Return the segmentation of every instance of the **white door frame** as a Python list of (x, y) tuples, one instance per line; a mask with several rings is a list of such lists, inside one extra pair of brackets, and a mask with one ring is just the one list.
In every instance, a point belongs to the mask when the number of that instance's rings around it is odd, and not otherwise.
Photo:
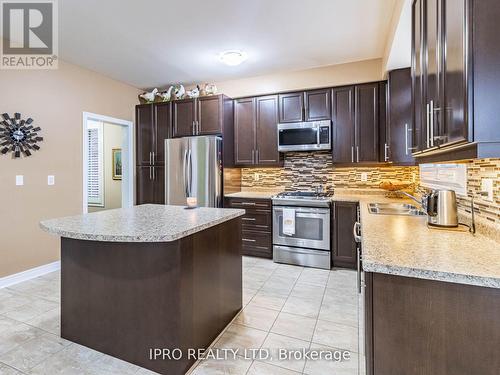
[(134, 182), (133, 131), (133, 123), (134, 122), (88, 112), (83, 112), (83, 213), (88, 213), (88, 199), (87, 194), (88, 172), (87, 168), (88, 162), (88, 145), (86, 141), (87, 137), (87, 124), (88, 120), (93, 120), (118, 125), (125, 127), (125, 139), (123, 144), (122, 161), (123, 165), (122, 188), (122, 207), (132, 207), (134, 202)]

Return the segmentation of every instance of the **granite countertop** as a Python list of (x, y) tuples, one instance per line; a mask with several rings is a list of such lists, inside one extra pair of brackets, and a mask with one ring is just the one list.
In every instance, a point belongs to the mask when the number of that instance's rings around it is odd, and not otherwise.
[(195, 209), (187, 209), (183, 206), (172, 206), (147, 204), (128, 208), (115, 209), (75, 216), (40, 221), (40, 227), (47, 232), (64, 237), (82, 240), (104, 241), (111, 242), (167, 242), (179, 239), (232, 219), (244, 215), (245, 210), (200, 207)]
[(334, 196), (332, 200), (351, 201), (359, 201), (362, 227), (362, 239), (363, 271), (374, 272), (441, 281), (489, 287), (500, 288), (500, 247), (499, 243), (490, 238), (480, 234), (433, 229), (428, 228), (426, 224), (426, 217), (417, 217), (394, 215), (383, 215), (371, 214), (368, 210), (367, 203), (378, 202), (413, 202), (408, 200), (396, 199), (391, 199), (379, 196), (355, 195), (344, 195)]

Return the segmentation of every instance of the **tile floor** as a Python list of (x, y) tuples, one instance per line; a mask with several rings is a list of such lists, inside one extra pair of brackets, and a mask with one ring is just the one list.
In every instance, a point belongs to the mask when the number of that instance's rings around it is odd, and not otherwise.
[[(358, 357), (363, 355), (358, 349), (358, 296), (356, 292), (356, 273), (348, 270), (323, 270), (276, 264), (269, 260), (243, 257), (243, 310), (212, 345), (216, 348), (246, 349), (253, 348), (267, 348), (274, 354), (278, 348), (303, 349), (350, 350), (352, 360), (340, 362), (321, 360), (251, 360), (240, 357), (229, 361), (206, 360), (199, 363), (190, 371), (194, 375), (230, 374), (235, 375), (290, 375), (297, 374), (320, 375), (331, 373), (337, 375), (358, 375)], [(59, 271), (0, 290), (0, 375), (32, 374), (37, 375), (76, 374), (131, 374), (144, 375), (152, 372), (60, 338), (59, 288), (60, 278)]]

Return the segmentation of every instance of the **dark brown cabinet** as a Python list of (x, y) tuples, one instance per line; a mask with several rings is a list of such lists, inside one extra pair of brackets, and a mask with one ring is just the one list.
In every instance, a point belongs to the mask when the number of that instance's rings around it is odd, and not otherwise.
[(164, 166), (137, 166), (136, 171), (136, 204), (165, 204), (164, 183)]
[(149, 104), (145, 104), (136, 106), (136, 165), (148, 165), (152, 164), (152, 153), (155, 148), (155, 141), (154, 139), (155, 127), (153, 119), (153, 105)]
[(384, 160), (399, 164), (414, 164), (414, 159), (412, 156), (412, 127), (411, 96), (411, 68), (399, 69), (389, 72), (388, 85), (388, 101), (387, 132), (385, 136), (384, 151)]
[(277, 147), (278, 100), (278, 95), (271, 95), (260, 97), (239, 99), (235, 101), (234, 149), (235, 161), (235, 165), (246, 165), (277, 166), (281, 165), (282, 159)]
[(279, 95), (279, 123), (289, 123), (307, 121), (312, 121), (327, 120), (331, 119), (331, 108), (330, 89), (321, 89), (319, 90), (312, 90), (304, 92), (287, 93)]
[(198, 135), (223, 135), (228, 132), (233, 125), (232, 119), (233, 105), (233, 100), (221, 94), (219, 95), (209, 96), (190, 99), (177, 100), (173, 102), (173, 137), (180, 137)]
[(243, 255), (254, 256), (268, 258), (272, 258), (272, 207), (270, 199), (229, 198), (225, 198), (225, 207), (244, 209), (247, 211), (242, 218), (242, 231), (241, 235), (242, 243)]
[(497, 353), (500, 342), (500, 321), (497, 316), (500, 306), (500, 289), (376, 273), (365, 273), (366, 290), (365, 297), (366, 327), (366, 352), (367, 374), (376, 375), (450, 375), (470, 375), (474, 374), (489, 375), (498, 374), (500, 369), (500, 358)]
[(361, 163), (370, 164), (379, 162), (379, 107), (380, 103), (379, 98), (379, 82), (359, 85), (336, 88), (332, 89), (333, 149), (333, 161), (336, 163)]
[(355, 159), (357, 163), (375, 163), (379, 161), (378, 146), (379, 148), (379, 97), (378, 93), (379, 87), (379, 83), (369, 83), (371, 84), (355, 85), (355, 92)]
[(181, 100), (177, 100), (172, 103), (173, 119), (173, 137), (180, 137), (191, 136), (196, 134), (196, 126), (195, 122), (196, 116), (196, 101), (193, 99), (183, 99)]
[(480, 1), (458, 0), (414, 0), (412, 6), (412, 86), (413, 138), (414, 156), (422, 161), (434, 161), (476, 157), (500, 157), (500, 128), (493, 125), (499, 115), (496, 103), (492, 99), (500, 82), (500, 76), (495, 69), (500, 63), (500, 53), (496, 51), (500, 40), (500, 2), (493, 0)]
[(136, 204), (155, 203), (160, 204), (164, 204), (164, 183), (163, 179), (164, 173), (164, 141), (171, 136), (171, 126), (172, 122), (171, 113), (171, 103), (155, 103), (155, 104), (136, 105)]
[(358, 244), (355, 241), (353, 235), (353, 229), (358, 217), (358, 202), (344, 202), (336, 201), (333, 206), (332, 231), (333, 235), (332, 246), (332, 267), (341, 267), (355, 269), (357, 266), (357, 248)]
[(332, 143), (333, 161), (337, 163), (351, 163), (355, 162), (354, 155), (355, 129), (354, 96), (354, 86), (347, 86), (349, 87), (334, 88), (332, 91), (332, 115), (333, 125), (332, 137), (333, 135)]

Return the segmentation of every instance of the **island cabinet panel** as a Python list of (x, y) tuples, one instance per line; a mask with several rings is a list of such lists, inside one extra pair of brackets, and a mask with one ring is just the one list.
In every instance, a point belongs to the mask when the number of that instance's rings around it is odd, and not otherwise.
[[(238, 219), (234, 219), (175, 241), (159, 243), (138, 242), (134, 243), (87, 241), (61, 238), (61, 336), (66, 339), (162, 374), (180, 375), (185, 373), (196, 360), (188, 358), (188, 349), (206, 349), (242, 308), (242, 266), (240, 233), (242, 222)], [(180, 348), (183, 354), (182, 360), (154, 359), (149, 358), (151, 348), (172, 349)]]
[(268, 258), (272, 258), (272, 205), (270, 199), (227, 198), (225, 200), (225, 206), (232, 208), (242, 208), (246, 210), (245, 214), (242, 218), (242, 231), (240, 235), (242, 246), (242, 250), (244, 255), (254, 256)]
[(354, 239), (353, 234), (353, 230), (354, 224), (357, 220), (357, 216), (358, 202), (334, 202), (333, 210), (332, 231), (333, 235), (332, 244), (333, 248), (332, 263), (332, 267), (341, 267), (345, 268), (356, 269), (357, 263), (357, 244)]
[(366, 308), (371, 319), (367, 333), (369, 344), (367, 348), (368, 373), (374, 375), (451, 375), (469, 375), (473, 374), (494, 375), (500, 373), (500, 357), (497, 352), (500, 345), (500, 289), (373, 273), (368, 275)]

